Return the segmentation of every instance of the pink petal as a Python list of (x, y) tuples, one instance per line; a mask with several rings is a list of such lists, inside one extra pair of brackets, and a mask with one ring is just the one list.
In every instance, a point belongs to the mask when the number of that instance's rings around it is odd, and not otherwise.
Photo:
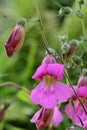
[(87, 98), (87, 86), (82, 87), (84, 86), (82, 86), (78, 88), (77, 91), (78, 95), (81, 97)]
[(47, 72), (46, 70), (47, 66), (47, 65), (48, 64), (44, 63), (38, 67), (36, 71), (32, 77), (33, 79), (40, 80), (42, 79), (42, 75), (43, 77)]
[(54, 87), (57, 97), (58, 100), (62, 102), (66, 102), (69, 97), (70, 99), (71, 95), (71, 89), (65, 84), (60, 82), (56, 82), (55, 87)]
[(52, 88), (46, 87), (44, 87), (42, 82), (38, 85), (37, 86), (37, 87), (31, 91), (30, 99), (31, 99), (34, 104), (38, 104), (46, 108), (52, 108), (56, 106), (57, 104), (57, 100), (58, 102), (56, 92), (55, 93), (54, 88), (50, 87)]
[[(86, 114), (84, 113), (84, 111), (82, 107), (77, 104), (77, 101), (72, 102), (74, 103), (74, 107), (72, 107), (72, 109), (71, 108), (70, 104), (67, 104), (65, 108), (65, 111), (67, 115), (70, 119), (74, 120), (74, 122), (76, 125), (82, 126), (81, 122), (80, 122), (80, 119), (82, 120), (83, 123), (86, 118)], [(79, 118), (81, 118), (79, 119)], [(71, 111), (72, 110), (72, 111)]]
[(84, 123), (84, 128), (87, 130), (87, 118), (86, 121)]
[(57, 80), (61, 80), (63, 76), (64, 72), (64, 65), (58, 64), (57, 63), (49, 64), (44, 63), (38, 67), (36, 71), (32, 77), (33, 79), (40, 80), (43, 78), (41, 77), (47, 74), (55, 76), (57, 79)]
[(56, 125), (60, 123), (61, 123), (61, 122), (63, 119), (62, 113), (60, 112), (57, 106), (54, 108), (54, 112), (51, 122), (51, 124)]
[(61, 80), (63, 76), (64, 72), (64, 65), (59, 64), (55, 63), (56, 64), (48, 64), (47, 71), (48, 74), (51, 75), (55, 76), (57, 79), (57, 80)]
[(40, 115), (42, 109), (38, 110), (40, 111), (37, 111), (30, 121), (30, 122), (35, 123), (36, 123), (36, 122)]

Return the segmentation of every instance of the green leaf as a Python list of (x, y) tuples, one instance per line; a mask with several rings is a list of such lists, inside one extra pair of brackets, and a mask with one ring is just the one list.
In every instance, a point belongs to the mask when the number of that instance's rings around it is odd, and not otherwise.
[(33, 105), (29, 97), (29, 94), (26, 92), (22, 90), (17, 93), (17, 97), (21, 100), (29, 104), (32, 104)]

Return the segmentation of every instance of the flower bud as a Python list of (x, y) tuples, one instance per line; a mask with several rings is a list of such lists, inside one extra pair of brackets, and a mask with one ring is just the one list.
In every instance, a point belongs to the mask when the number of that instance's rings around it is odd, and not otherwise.
[(5, 48), (6, 53), (8, 57), (11, 57), (16, 51), (20, 50), (20, 49), (22, 46), (24, 39), (24, 35), (25, 35), (24, 31), (24, 27), (20, 24), (17, 24), (13, 29), (7, 41), (4, 46)]
[(59, 11), (59, 15), (62, 16), (67, 15), (72, 13), (72, 9), (69, 7), (62, 7)]
[(51, 55), (53, 54), (49, 54), (43, 59), (42, 63), (51, 64), (52, 63), (56, 63), (56, 59)]
[(75, 50), (75, 47), (71, 44), (69, 44), (67, 48), (67, 53), (63, 53), (63, 60), (65, 60), (71, 58)]
[(35, 122), (38, 130), (41, 130), (47, 126), (50, 122), (52, 118), (54, 110), (53, 109), (49, 109), (43, 108), (39, 110), (31, 120), (31, 122)]
[(83, 73), (82, 71), (83, 75), (79, 78), (78, 83), (78, 87), (85, 86), (87, 86), (87, 69), (83, 69)]

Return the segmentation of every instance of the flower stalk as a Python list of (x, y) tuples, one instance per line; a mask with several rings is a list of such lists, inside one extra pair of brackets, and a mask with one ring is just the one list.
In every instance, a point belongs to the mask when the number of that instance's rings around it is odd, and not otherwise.
[(49, 54), (50, 54), (49, 47), (46, 37), (43, 24), (42, 20), (39, 9), (37, 0), (35, 0), (35, 6), (37, 14), (39, 18), (40, 24), (41, 34), (43, 39), (43, 43), (48, 53)]
[(13, 82), (6, 82), (1, 84), (0, 83), (0, 88), (4, 87), (9, 85), (16, 88), (20, 90), (22, 90), (29, 94), (30, 96), (30, 91), (17, 84)]

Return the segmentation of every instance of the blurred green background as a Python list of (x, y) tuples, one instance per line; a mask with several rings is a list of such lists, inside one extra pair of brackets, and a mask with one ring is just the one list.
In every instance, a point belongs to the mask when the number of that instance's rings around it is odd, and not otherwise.
[[(32, 80), (32, 76), (36, 69), (41, 63), (45, 55), (45, 50), (44, 46), (42, 42), (42, 37), (37, 22), (28, 22), (25, 27), (25, 33), (26, 33), (24, 42), (23, 46), (19, 52), (14, 54), (12, 57), (8, 58), (5, 53), (4, 46), (5, 43), (8, 38), (10, 33), (12, 29), (20, 18), (33, 19), (37, 18), (37, 17), (34, 0), (0, 0), (0, 83), (8, 82), (9, 81), (14, 82), (30, 90), (34, 88), (37, 83), (36, 81)], [(67, 35), (68, 35), (68, 42), (73, 39), (75, 39), (80, 40), (83, 35), (82, 22), (81, 18), (78, 18), (74, 13), (70, 15), (59, 17), (58, 16), (58, 11), (59, 11), (61, 7), (68, 7), (66, 6), (73, 8), (75, 11), (76, 7), (76, 1), (74, 0), (38, 0), (38, 2), (42, 19), (44, 27), (44, 28), (49, 45), (59, 53), (60, 53), (60, 50), (61, 44), (58, 39), (58, 36)], [(17, 96), (18, 91), (16, 88), (9, 86), (5, 86), (7, 87), (0, 88), (0, 106), (2, 106), (4, 102), (8, 101), (12, 102), (10, 106), (7, 110), (5, 114), (5, 116), (3, 120), (0, 124), (0, 130), (36, 130), (35, 124), (30, 124), (30, 120), (34, 113), (38, 110), (39, 106), (34, 106), (31, 102), (29, 103), (24, 102), (20, 100)], [(81, 74), (81, 69), (78, 65), (77, 68), (73, 68), (69, 70), (69, 74), (74, 85), (76, 85), (77, 82), (80, 74)], [(55, 127), (54, 130), (64, 130), (68, 128), (70, 126), (71, 122), (66, 116), (64, 113), (64, 120), (60, 125)], [(85, 31), (87, 28), (87, 7), (86, 5), (82, 5), (82, 10), (84, 23)], [(82, 56), (80, 57), (84, 60), (85, 64), (86, 62), (87, 53), (80, 47), (76, 52), (77, 56)], [(62, 105), (62, 109), (63, 111), (64, 104)], [(84, 65), (86, 68), (87, 64)], [(63, 79), (64, 81), (65, 83), (65, 79)]]

